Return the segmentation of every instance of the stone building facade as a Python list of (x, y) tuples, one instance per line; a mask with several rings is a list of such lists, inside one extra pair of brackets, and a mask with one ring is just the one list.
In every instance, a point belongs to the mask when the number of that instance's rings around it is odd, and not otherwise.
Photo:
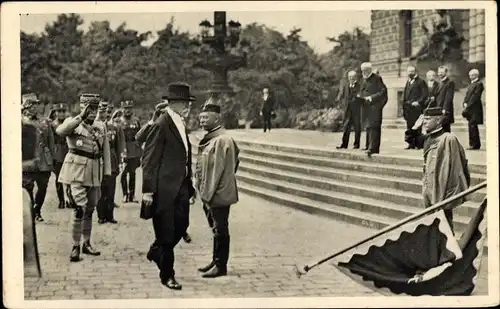
[[(409, 60), (411, 56), (416, 54), (426, 42), (426, 36), (421, 27), (421, 23), (425, 23), (430, 29), (432, 21), (436, 16), (436, 10), (372, 10), (371, 15), (371, 29), (370, 60), (374, 68), (378, 69), (388, 88), (389, 101), (384, 110), (384, 118), (396, 118), (402, 116), (402, 93), (407, 80), (406, 73), (406, 67), (411, 64), (416, 66), (421, 77), (425, 77), (427, 69), (437, 69), (436, 64), (428, 66)], [(466, 10), (448, 10), (453, 26), (457, 32), (465, 38), (461, 48), (462, 58), (471, 66), (484, 68), (485, 54), (485, 9), (468, 9)], [(442, 63), (449, 66), (451, 76), (458, 74), (458, 68), (463, 66), (456, 66), (455, 73), (452, 64)]]

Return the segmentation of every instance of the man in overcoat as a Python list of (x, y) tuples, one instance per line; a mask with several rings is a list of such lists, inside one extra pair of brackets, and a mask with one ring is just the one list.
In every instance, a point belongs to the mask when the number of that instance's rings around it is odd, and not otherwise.
[(200, 124), (207, 132), (199, 144), (198, 157), (196, 164), (196, 184), (203, 206), (206, 215), (213, 232), (213, 248), (212, 261), (206, 266), (199, 268), (205, 278), (213, 278), (226, 275), (230, 248), (229, 219), (230, 206), (238, 202), (238, 189), (235, 175), (239, 164), (238, 154), (239, 150), (233, 139), (226, 134), (220, 123), (220, 105), (206, 104), (200, 115)]
[[(26, 123), (32, 123), (37, 129), (39, 133), (38, 146), (38, 153), (39, 155), (36, 166), (30, 171), (24, 171), (23, 177), (30, 180), (25, 183), (25, 187), (31, 196), (34, 197), (34, 207), (35, 221), (41, 222), (45, 220), (41, 215), (41, 210), (45, 200), (49, 179), (54, 167), (54, 134), (49, 119), (42, 119), (43, 106), (34, 93), (22, 95), (22, 117)], [(37, 187), (36, 193), (34, 193), (34, 188), (35, 182)]]
[(351, 129), (354, 126), (355, 136), (353, 147), (355, 149), (359, 149), (361, 136), (361, 106), (363, 102), (358, 96), (361, 87), (357, 79), (357, 73), (354, 71), (348, 71), (348, 82), (339, 94), (337, 101), (341, 101), (344, 108), (344, 129), (341, 146), (337, 146), (337, 149), (346, 149), (348, 146)]
[(444, 117), (442, 127), (445, 132), (451, 132), (451, 124), (454, 123), (454, 107), (453, 102), (455, 89), (455, 85), (453, 81), (447, 76), (448, 70), (446, 66), (440, 66), (438, 69), (438, 76), (440, 79), (440, 83), (436, 95), (436, 106), (441, 107)]
[(361, 68), (363, 79), (363, 83), (360, 90), (359, 97), (364, 100), (364, 109), (366, 125), (366, 140), (367, 144), (365, 149), (366, 153), (369, 157), (373, 154), (380, 153), (381, 126), (382, 124), (383, 110), (388, 100), (387, 93), (387, 88), (379, 75), (373, 73), (371, 63), (362, 63)]
[[(419, 77), (414, 66), (408, 66), (407, 70), (408, 78), (404, 89), (403, 108), (403, 115), (407, 125), (406, 130), (410, 130), (421, 115), (425, 107), (425, 104), (428, 98), (428, 88), (424, 80)], [(405, 134), (405, 140), (408, 144), (407, 149), (415, 149), (416, 146), (413, 138), (407, 134)]]
[[(59, 202), (58, 208), (62, 209), (70, 204), (66, 205), (65, 200), (63, 186), (58, 180), (59, 175), (66, 155), (68, 151), (68, 147), (65, 138), (58, 135), (59, 134), (54, 134), (54, 169), (53, 171), (56, 177), (55, 183), (56, 189), (57, 194)], [(67, 108), (65, 104), (59, 103), (54, 106), (49, 117), (52, 121), (51, 120), (51, 125), (53, 132), (56, 132), (57, 127), (63, 123), (66, 118)]]
[(471, 81), (467, 89), (463, 104), (464, 109), (462, 115), (466, 118), (468, 122), (469, 140), (469, 150), (477, 150), (481, 148), (481, 144), (479, 132), (478, 125), (483, 124), (483, 107), (481, 99), (482, 94), (484, 90), (484, 85), (479, 79), (479, 71), (476, 69), (472, 69), (469, 73), (469, 77)]
[[(97, 110), (100, 100), (100, 96), (96, 94), (82, 94), (80, 98), (80, 115), (68, 118), (56, 129), (56, 133), (66, 138), (69, 149), (64, 161), (58, 180), (65, 185), (67, 199), (73, 205), (74, 211), (72, 219), (72, 231), (73, 245), (70, 257), (71, 262), (80, 261), (80, 248), (82, 253), (97, 256), (101, 253), (91, 246), (92, 216), (101, 195), (101, 185), (104, 177), (109, 177), (111, 173), (109, 144), (106, 129), (104, 123), (96, 119)], [(83, 247), (79, 246), (83, 235)]]
[(138, 118), (134, 116), (132, 111), (133, 103), (132, 101), (124, 101), (122, 104), (123, 114), (120, 120), (120, 126), (124, 132), (126, 145), (122, 155), (123, 165), (124, 165), (121, 177), (121, 184), (123, 195), (123, 203), (132, 202), (136, 202), (135, 198), (136, 174), (136, 169), (140, 166), (140, 162), (142, 154), (142, 149), (140, 143), (136, 141), (135, 136), (140, 129), (141, 128), (140, 123)]
[(275, 99), (274, 95), (270, 93), (269, 88), (265, 87), (267, 88), (263, 88), (262, 93), (262, 104), (261, 113), (260, 113), (263, 118), (263, 124), (264, 124), (263, 128), (264, 132), (269, 131), (270, 133), (272, 126), (272, 115), (274, 111), (275, 105)]
[(160, 279), (162, 284), (171, 289), (179, 290), (183, 287), (176, 281), (174, 267), (174, 248), (186, 232), (189, 225), (189, 200), (195, 193), (192, 181), (192, 169), (191, 146), (185, 125), (182, 118), (189, 110), (189, 102), (196, 100), (190, 93), (190, 86), (184, 83), (173, 83), (168, 86), (167, 95), (162, 98), (168, 100), (168, 105), (165, 110), (152, 125), (144, 144), (144, 152), (142, 161), (143, 175), (143, 186), (142, 203), (144, 207), (150, 207), (155, 235), (155, 239), (147, 255), (148, 260), (155, 262), (160, 270)]

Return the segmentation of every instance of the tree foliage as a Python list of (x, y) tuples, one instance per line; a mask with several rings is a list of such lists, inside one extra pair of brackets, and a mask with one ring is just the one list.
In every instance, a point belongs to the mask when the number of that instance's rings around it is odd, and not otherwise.
[[(62, 102), (72, 104), (77, 101), (79, 92), (96, 92), (117, 105), (123, 100), (133, 100), (142, 111), (154, 105), (165, 91), (168, 84), (175, 81), (189, 82), (202, 101), (206, 98), (201, 93), (209, 88), (212, 77), (211, 73), (197, 65), (210, 59), (212, 53), (209, 47), (201, 43), (199, 36), (178, 30), (173, 19), (167, 22), (165, 28), (156, 33), (157, 40), (152, 44), (144, 44), (153, 37), (151, 32), (141, 33), (130, 28), (124, 23), (112, 30), (108, 21), (93, 21), (86, 31), (79, 30), (84, 21), (78, 14), (60, 14), (52, 24), (47, 24), (42, 34), (21, 33), (21, 52), (22, 92), (36, 92), (43, 99), (53, 103)], [(254, 23), (242, 27), (241, 38), (249, 42), (246, 67), (229, 72), (230, 83), (237, 93), (233, 100), (237, 105), (238, 118), (257, 119), (261, 101), (261, 88), (268, 87), (273, 91), (281, 108), (298, 112), (311, 110), (319, 107), (321, 90), (326, 89), (334, 92), (346, 70), (359, 67), (360, 63), (369, 59), (368, 35), (356, 28), (352, 33), (346, 32), (331, 40), (338, 43), (326, 54), (318, 55), (300, 35), (301, 29), (292, 29), (287, 36), (260, 24)], [(237, 47), (232, 52), (241, 54), (241, 48)]]

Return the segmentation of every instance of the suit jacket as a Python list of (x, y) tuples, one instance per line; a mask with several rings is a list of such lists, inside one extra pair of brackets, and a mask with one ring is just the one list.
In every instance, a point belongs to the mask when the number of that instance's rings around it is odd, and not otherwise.
[[(64, 184), (79, 184), (83, 186), (94, 187), (100, 187), (103, 179), (103, 175), (111, 175), (110, 148), (105, 123), (96, 119), (92, 125), (83, 122), (80, 116), (68, 118), (60, 125), (56, 128), (56, 133), (66, 138), (69, 150), (69, 152), (65, 157), (63, 165), (61, 169), (58, 181)], [(75, 153), (71, 153), (72, 149), (96, 155), (100, 154), (101, 158), (90, 158)]]
[(263, 100), (262, 111), (264, 114), (267, 113), (271, 113), (274, 109), (275, 102), (275, 98), (274, 95), (270, 94), (267, 99), (268, 100)]
[(191, 144), (188, 137), (188, 149), (185, 149), (180, 133), (168, 113), (164, 113), (152, 124), (145, 141), (142, 161), (143, 175), (143, 193), (153, 193), (153, 201), (152, 212), (158, 214), (164, 212), (168, 213), (168, 217), (173, 220), (174, 201), (177, 196), (183, 181), (187, 178), (190, 184), (190, 196), (193, 196), (195, 192), (191, 182), (192, 174), (192, 163)]
[(439, 82), (435, 81), (432, 86), (433, 87), (428, 87), (430, 86), (426, 85), (428, 90), (428, 99), (427, 99), (425, 104), (424, 109), (428, 107), (433, 107), (437, 106), (436, 103), (436, 97), (439, 86)]
[(364, 107), (363, 109), (364, 117), (366, 124), (366, 128), (376, 128), (381, 127), (383, 114), (383, 109), (386, 104), (388, 99), (387, 94), (387, 88), (384, 83), (382, 79), (379, 75), (372, 73), (368, 78), (364, 80), (361, 86), (360, 93), (360, 97), (366, 97), (371, 96), (372, 100), (371, 102), (366, 101), (363, 103)]
[(454, 123), (454, 109), (453, 102), (454, 96), (455, 86), (454, 82), (447, 78), (439, 84), (436, 95), (436, 105), (442, 108), (446, 113), (445, 117), (444, 124), (449, 124)]
[(464, 117), (472, 124), (483, 124), (483, 107), (481, 99), (481, 96), (484, 90), (484, 86), (482, 82), (478, 80), (478, 81), (472, 83), (468, 86), (466, 94), (463, 103), (467, 104), (467, 106), (463, 112)]
[(347, 112), (353, 110), (359, 112), (363, 103), (363, 100), (357, 97), (361, 89), (361, 85), (359, 81), (356, 81), (353, 88), (350, 87), (350, 83), (348, 82), (342, 87), (338, 97), (338, 101), (342, 104), (344, 110), (344, 114), (347, 114)]
[[(425, 104), (428, 98), (428, 87), (426, 84), (426, 82), (417, 76), (410, 85), (410, 81), (407, 81), (404, 91), (403, 108), (403, 114), (405, 118), (414, 116), (418, 117), (422, 112), (425, 106)], [(419, 106), (411, 106), (414, 101), (419, 102)]]

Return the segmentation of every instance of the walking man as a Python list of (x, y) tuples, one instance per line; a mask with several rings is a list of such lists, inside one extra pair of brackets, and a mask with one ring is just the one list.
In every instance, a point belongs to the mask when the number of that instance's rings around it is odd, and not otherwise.
[(204, 210), (213, 233), (213, 251), (212, 260), (207, 266), (199, 268), (205, 278), (213, 278), (226, 275), (230, 248), (229, 222), (228, 224), (230, 206), (238, 202), (238, 192), (235, 174), (237, 170), (239, 150), (233, 139), (226, 134), (220, 123), (220, 105), (206, 104), (200, 116), (200, 124), (207, 132), (199, 144), (198, 157), (196, 164), (196, 179), (197, 189), (203, 204)]
[[(425, 104), (428, 98), (428, 88), (424, 80), (417, 75), (415, 67), (411, 66), (407, 67), (408, 80), (404, 88), (403, 111), (403, 115), (407, 125), (406, 131), (412, 128), (417, 120), (423, 112)], [(407, 149), (416, 149), (415, 140), (405, 133), (405, 140), (408, 144)]]
[(110, 148), (110, 153), (111, 177), (105, 177), (101, 186), (101, 196), (99, 200), (97, 208), (98, 218), (98, 224), (110, 223), (115, 224), (118, 222), (114, 218), (114, 209), (115, 207), (114, 198), (116, 190), (116, 179), (119, 173), (119, 169), (120, 155), (124, 148), (125, 140), (123, 132), (119, 126), (117, 126), (110, 120), (112, 109), (110, 111), (108, 102), (101, 101), (99, 105), (98, 116), (98, 120), (102, 120), (105, 125)]
[(380, 150), (381, 130), (383, 111), (388, 99), (387, 94), (387, 89), (380, 76), (372, 72), (372, 67), (371, 63), (362, 63), (361, 68), (364, 81), (361, 87), (359, 97), (364, 100), (364, 107), (366, 126), (366, 153), (369, 157), (373, 154), (378, 154)]
[[(140, 129), (140, 123), (138, 118), (134, 117), (132, 109), (133, 105), (133, 101), (122, 102), (123, 114), (120, 124), (125, 136), (125, 148), (122, 154), (123, 164), (124, 165), (121, 177), (121, 183), (123, 195), (123, 203), (134, 202), (138, 202), (135, 198), (136, 173), (136, 169), (140, 166), (140, 162), (142, 154), (142, 149), (140, 143), (136, 141), (135, 136)], [(128, 181), (126, 180), (128, 175)]]
[(66, 138), (69, 150), (65, 158), (58, 180), (65, 185), (66, 193), (69, 203), (73, 204), (74, 212), (72, 219), (72, 231), (73, 245), (70, 257), (70, 262), (76, 262), (80, 260), (80, 243), (83, 234), (82, 253), (97, 256), (101, 253), (93, 248), (90, 242), (92, 226), (92, 215), (101, 195), (100, 190), (103, 178), (111, 176), (109, 141), (103, 121), (95, 120), (100, 99), (98, 94), (82, 94), (80, 98), (80, 114), (75, 117), (68, 118), (56, 129), (56, 133)]
[(466, 118), (468, 122), (469, 140), (469, 150), (478, 150), (481, 148), (481, 144), (478, 125), (483, 124), (483, 107), (481, 99), (482, 94), (484, 90), (484, 85), (479, 79), (479, 71), (476, 69), (472, 69), (469, 73), (469, 77), (471, 82), (467, 89), (463, 104), (464, 109), (462, 115)]
[(454, 109), (453, 102), (455, 89), (455, 85), (453, 81), (451, 81), (447, 75), (448, 71), (447, 67), (441, 65), (438, 69), (438, 76), (440, 79), (440, 83), (438, 89), (436, 93), (436, 105), (441, 107), (444, 117), (442, 127), (445, 132), (451, 132), (451, 124), (454, 123)]
[[(40, 102), (35, 94), (27, 94), (22, 96), (22, 115), (24, 123), (30, 123), (36, 127), (38, 132), (38, 160), (36, 166), (30, 171), (26, 171), (23, 176), (26, 180), (25, 187), (32, 198), (33, 196), (35, 221), (40, 222), (45, 221), (41, 215), (41, 210), (45, 200), (49, 179), (54, 167), (54, 136), (51, 125), (47, 119), (41, 119), (44, 107)], [(34, 193), (34, 188), (35, 182), (37, 187), (36, 193)]]
[(168, 86), (167, 95), (162, 98), (168, 101), (168, 105), (151, 127), (144, 144), (144, 153), (142, 161), (143, 173), (143, 188), (142, 201), (143, 207), (151, 207), (149, 212), (152, 216), (155, 238), (147, 255), (148, 261), (154, 261), (160, 270), (160, 279), (162, 284), (171, 289), (178, 290), (182, 289), (182, 285), (175, 280), (174, 259), (174, 248), (186, 232), (189, 225), (189, 199), (194, 196), (195, 192), (192, 182), (192, 171), (191, 146), (182, 117), (189, 111), (189, 103), (197, 99), (190, 94), (190, 86), (184, 83), (173, 83)]
[[(470, 186), (470, 176), (468, 168), (468, 164), (465, 152), (457, 137), (449, 132), (445, 132), (442, 125), (446, 118), (441, 107), (435, 107), (426, 109), (423, 119), (423, 126), (427, 134), (417, 138), (417, 142), (424, 153), (423, 201), (426, 208), (464, 191)], [(447, 206), (444, 210), (445, 215), (453, 232), (453, 206), (462, 204), (466, 198), (462, 198)], [(415, 127), (422, 125), (421, 123), (416, 122)]]
[(357, 73), (354, 71), (348, 71), (348, 85), (345, 85), (339, 96), (338, 101), (342, 100), (344, 107), (344, 131), (342, 139), (342, 144), (336, 148), (339, 149), (346, 149), (348, 146), (351, 129), (351, 127), (354, 127), (355, 137), (353, 148), (358, 150), (360, 146), (361, 130), (361, 106), (363, 102), (358, 96), (360, 90), (360, 86), (357, 80)]
[[(54, 169), (53, 171), (56, 177), (55, 182), (56, 190), (59, 202), (58, 208), (61, 209), (66, 206), (70, 207), (65, 202), (63, 186), (58, 180), (61, 169), (66, 155), (68, 151), (68, 147), (65, 138), (58, 135), (59, 134), (54, 134)], [(51, 123), (52, 131), (56, 132), (57, 127), (63, 123), (66, 118), (67, 109), (65, 104), (60, 103), (53, 108), (49, 117), (52, 121)]]

